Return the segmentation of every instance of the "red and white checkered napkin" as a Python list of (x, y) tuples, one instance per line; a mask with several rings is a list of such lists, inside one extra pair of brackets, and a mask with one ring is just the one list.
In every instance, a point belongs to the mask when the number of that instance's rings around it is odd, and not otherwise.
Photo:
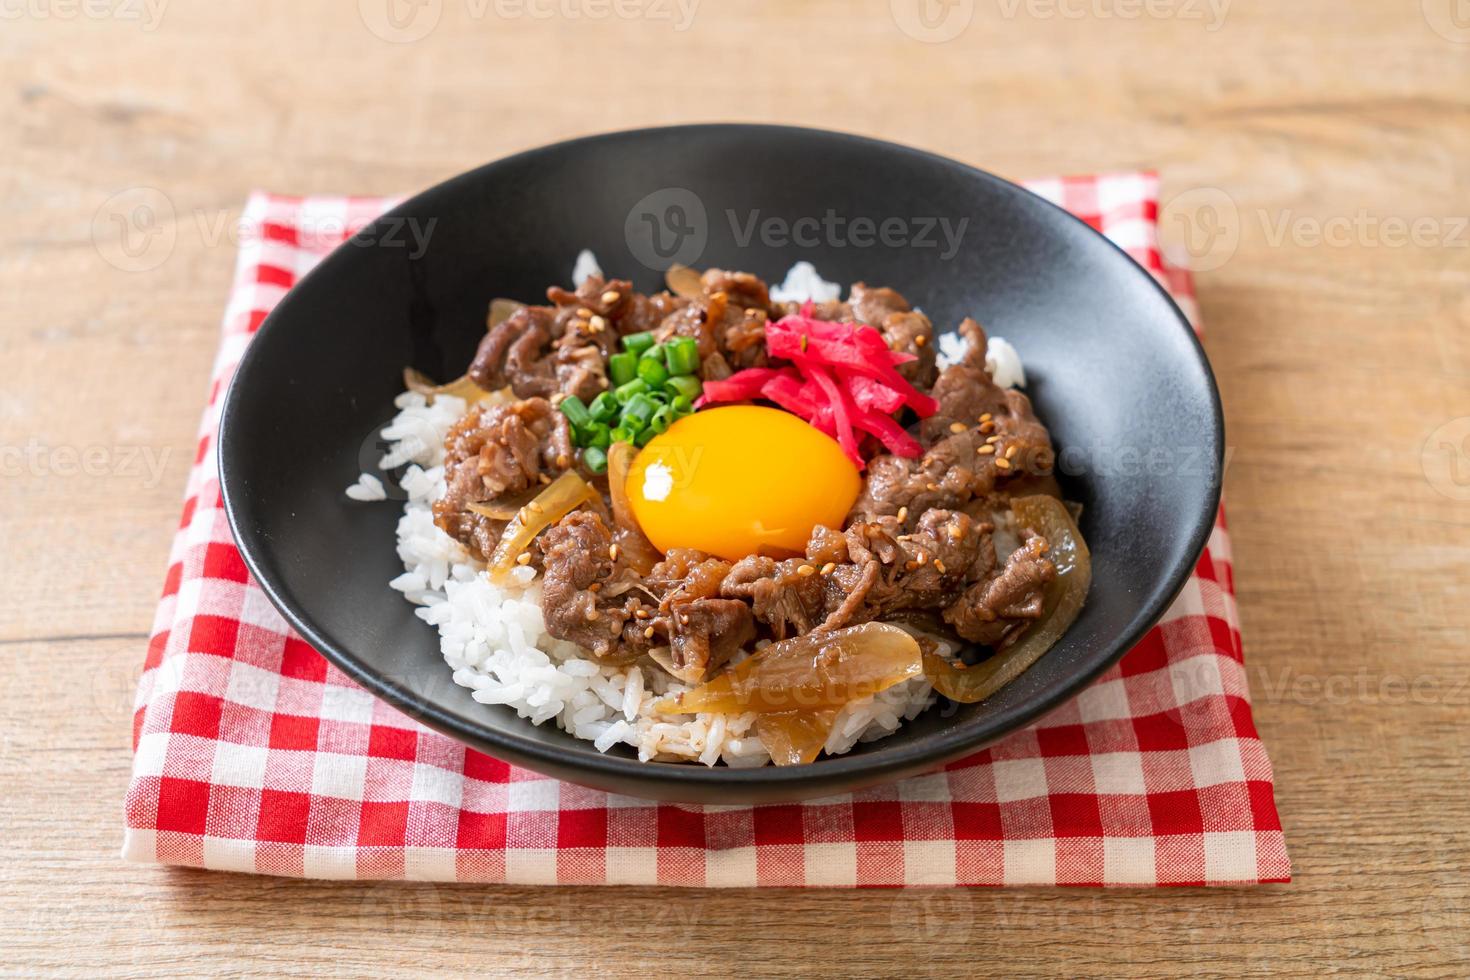
[[(249, 577), (227, 529), (216, 472), (215, 441), (222, 392), (252, 333), (283, 293), (350, 230), (379, 213), (386, 200), (253, 196), (246, 208), (241, 256), (193, 471), (137, 698), (133, 776), (127, 797), (124, 853), (127, 859), (291, 876), (531, 883), (652, 883), (697, 886), (784, 885), (1178, 885), (1289, 880), (1289, 866), (1274, 800), (1271, 769), (1251, 718), (1223, 515), (1191, 580), (1160, 626), (1088, 691), (1041, 723), (942, 771), (854, 794), (789, 805), (707, 807), (652, 803), (565, 784), (506, 764), (430, 731), (364, 692), (294, 635)], [(1162, 279), (1192, 315), (1188, 276), (1165, 266), (1156, 243), (1157, 179), (1148, 173), (1037, 181), (1030, 188), (1081, 215)]]

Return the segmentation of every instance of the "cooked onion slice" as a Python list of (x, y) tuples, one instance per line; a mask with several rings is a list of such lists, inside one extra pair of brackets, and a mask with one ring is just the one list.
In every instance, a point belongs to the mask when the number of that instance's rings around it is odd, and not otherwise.
[(518, 301), (502, 298), (497, 298), (492, 300), (487, 318), (487, 331), (491, 330), (509, 318), (526, 305)]
[(489, 394), (472, 380), (467, 374), (443, 385), (437, 385), (424, 374), (411, 367), (406, 367), (403, 374), (405, 387), (409, 390), (425, 396), (431, 401), (438, 395), (446, 395), (463, 399), (470, 403), (477, 402)]
[(538, 485), (522, 492), (488, 501), (467, 504), (465, 508), (474, 513), (494, 520), (507, 521), (514, 519), (521, 508), (535, 498), (543, 488)]
[(699, 272), (689, 267), (679, 264), (673, 264), (666, 273), (666, 283), (669, 291), (676, 295), (690, 299), (694, 299), (703, 296), (704, 291), (702, 278)]
[(838, 713), (837, 708), (818, 711), (795, 710), (758, 715), (755, 725), (756, 731), (777, 766), (807, 764), (813, 762), (827, 741)]
[(913, 636), (898, 627), (880, 623), (869, 623), (828, 633), (812, 633), (772, 644), (697, 689), (657, 703), (656, 710), (677, 715), (704, 712), (733, 714), (758, 713), (809, 712), (838, 709), (852, 701), (871, 696), (922, 672), (921, 648)]
[(924, 655), (924, 670), (938, 692), (956, 702), (973, 703), (983, 701), (1024, 672), (1052, 646), (1074, 622), (1084, 603), (1091, 581), (1090, 554), (1067, 508), (1061, 501), (1049, 496), (1030, 496), (1012, 500), (1012, 509), (1018, 524), (1042, 534), (1050, 546), (1049, 556), (1057, 570), (1057, 577), (1047, 589), (1041, 619), (1029, 627), (1017, 642), (983, 663), (967, 668), (949, 662), (934, 654)]
[(489, 574), (493, 582), (503, 583), (509, 573), (518, 563), (517, 558), (524, 553), (539, 533), (560, 520), (574, 509), (597, 498), (596, 491), (574, 471), (568, 470), (541, 491), (537, 496), (518, 511), (507, 526), (489, 562)]
[(645, 536), (633, 513), (626, 488), (626, 484), (631, 463), (637, 451), (632, 444), (620, 441), (613, 444), (608, 451), (608, 476), (613, 520), (619, 530), (618, 542), (625, 563), (641, 575), (647, 575), (661, 558), (661, 554)]

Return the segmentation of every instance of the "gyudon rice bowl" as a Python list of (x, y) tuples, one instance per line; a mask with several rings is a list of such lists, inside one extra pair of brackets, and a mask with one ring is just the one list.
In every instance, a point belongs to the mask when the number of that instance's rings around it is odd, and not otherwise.
[[(628, 281), (606, 279), (586, 252), (577, 263), (574, 289), (551, 287), (545, 306), (494, 300), (485, 336), (464, 378), (440, 386), (409, 370), (383, 461), (407, 497), (396, 540), (405, 571), (391, 583), (435, 629), (454, 680), (485, 705), (504, 705), (536, 725), (552, 722), (603, 751), (626, 744), (643, 760), (748, 766), (802, 764), (890, 734), (942, 697), (980, 702), (1031, 666), (1075, 620), (1091, 581), (1087, 550), (1053, 477), (1049, 433), (1031, 410), (1017, 353), (969, 319), (938, 341), (929, 319), (892, 289), (853, 284), (845, 300), (808, 265), (798, 265), (776, 289), (747, 273), (673, 269), (664, 292), (640, 295)], [(383, 483), (366, 473), (347, 493), (360, 502), (387, 498)]]

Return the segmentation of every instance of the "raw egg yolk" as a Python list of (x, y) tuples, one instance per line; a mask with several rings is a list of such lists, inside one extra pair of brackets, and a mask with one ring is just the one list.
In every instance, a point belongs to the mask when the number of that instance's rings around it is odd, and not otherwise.
[(776, 409), (748, 405), (703, 410), (679, 420), (641, 449), (629, 471), (626, 488), (634, 515), (648, 538), (658, 549), (693, 548), (733, 561), (758, 552), (775, 555), (804, 553), (813, 527), (819, 524), (839, 530), (860, 491), (860, 476), (837, 442), (796, 416)]

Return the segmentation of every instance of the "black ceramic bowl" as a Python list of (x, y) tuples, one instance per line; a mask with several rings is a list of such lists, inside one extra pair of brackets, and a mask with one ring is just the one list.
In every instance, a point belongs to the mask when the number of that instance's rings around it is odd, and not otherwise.
[[(645, 130), (575, 140), (512, 156), (441, 184), (403, 204), (325, 260), (281, 301), (247, 351), (226, 401), (220, 442), (221, 480), (230, 522), (249, 568), (287, 618), (314, 647), (371, 691), (431, 727), (495, 756), (572, 782), (640, 796), (692, 802), (745, 803), (817, 797), (922, 772), (991, 743), (1073, 697), (1141, 638), (1185, 582), (1213, 524), (1220, 487), (1223, 432), (1217, 392), (1202, 351), (1180, 312), (1144, 270), (1083, 223), (1023, 189), (982, 171), (917, 150), (847, 135), (779, 127), (721, 125)], [(382, 451), (373, 433), (391, 417), (405, 364), (442, 379), (461, 375), (483, 331), (486, 305), (493, 296), (537, 300), (549, 284), (566, 283), (581, 248), (593, 248), (607, 272), (653, 291), (669, 262), (747, 270), (771, 279), (799, 260), (811, 260), (829, 280), (893, 285), (947, 331), (969, 314), (1015, 344), (1023, 357), (1037, 410), (1060, 448), (1066, 494), (1084, 505), (1081, 527), (1093, 553), (1094, 581), (1084, 612), (1062, 641), (1024, 675), (980, 706), (937, 706), (889, 738), (805, 767), (749, 769), (645, 763), (619, 748), (605, 755), (549, 725), (534, 727), (504, 708), (481, 705), (452, 683), (434, 632), (386, 583), (402, 571), (393, 547), (397, 505), (350, 503), (342, 492)], [(416, 248), (409, 221), (430, 232), (426, 249)]]

